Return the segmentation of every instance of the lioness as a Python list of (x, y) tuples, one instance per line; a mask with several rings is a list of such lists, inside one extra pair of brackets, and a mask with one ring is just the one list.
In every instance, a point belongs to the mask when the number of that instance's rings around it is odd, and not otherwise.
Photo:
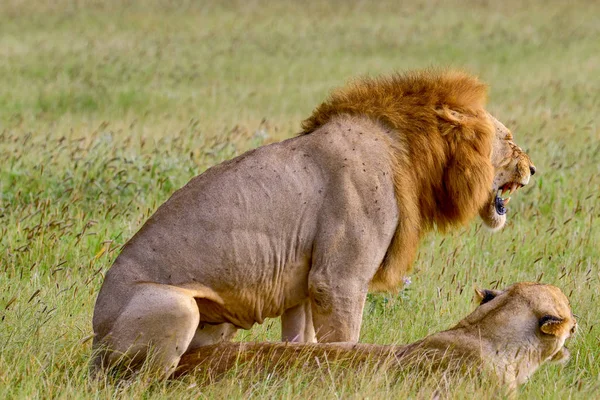
[(576, 321), (565, 296), (556, 286), (525, 282), (516, 284), (504, 290), (475, 290), (480, 305), (468, 316), (451, 329), (431, 335), (412, 344), (401, 346), (329, 343), (325, 344), (255, 343), (221, 343), (199, 348), (183, 356), (175, 375), (179, 376), (194, 371), (215, 377), (232, 368), (237, 362), (248, 363), (244, 368), (253, 367), (263, 370), (279, 371), (300, 365), (304, 368), (311, 365), (319, 367), (332, 363), (355, 367), (367, 363), (395, 368), (420, 367), (429, 370), (476, 372), (482, 368), (496, 376), (511, 389), (526, 381), (544, 361), (566, 361), (570, 355), (563, 343), (576, 331)]
[(410, 268), (421, 236), (435, 226), (442, 230), (468, 222), (479, 213), (486, 225), (497, 230), (505, 224), (507, 200), (500, 196), (526, 184), (535, 170), (528, 156), (515, 145), (507, 128), (484, 110), (486, 86), (470, 75), (454, 71), (426, 71), (362, 81), (334, 93), (304, 124), (304, 134), (282, 142), (258, 148), (205, 171), (171, 196), (127, 243), (107, 273), (96, 303), (93, 317), (95, 366), (107, 366), (124, 356), (134, 363), (144, 360), (149, 346), (156, 348), (157, 368), (169, 376), (184, 353), (200, 346), (231, 338), (238, 328), (248, 329), (268, 317), (281, 316), (284, 341), (357, 342), (367, 290), (395, 289)]

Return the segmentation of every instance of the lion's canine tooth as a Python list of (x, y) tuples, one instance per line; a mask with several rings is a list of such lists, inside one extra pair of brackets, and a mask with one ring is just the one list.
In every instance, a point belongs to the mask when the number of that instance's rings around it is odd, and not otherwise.
[(511, 198), (512, 197), (507, 197), (509, 198), (504, 199), (503, 203), (505, 207), (509, 202), (510, 202)]

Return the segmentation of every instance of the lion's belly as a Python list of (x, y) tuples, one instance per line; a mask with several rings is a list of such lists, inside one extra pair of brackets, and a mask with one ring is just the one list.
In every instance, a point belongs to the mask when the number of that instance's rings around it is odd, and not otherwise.
[(224, 302), (222, 306), (212, 302), (203, 300), (198, 301), (202, 321), (213, 323), (228, 322), (242, 328), (248, 329), (256, 323), (261, 323), (267, 318), (280, 316), (285, 310), (300, 303), (308, 297), (308, 274), (310, 267), (309, 262), (300, 262), (290, 263), (282, 267), (264, 266), (258, 269), (265, 271), (272, 271), (272, 274), (264, 274), (257, 276), (251, 273), (229, 277), (226, 284), (222, 282), (217, 283), (213, 289), (223, 298)]
[(209, 323), (230, 322), (239, 327), (248, 328), (255, 323), (262, 323), (266, 318), (279, 316), (288, 308), (298, 304), (308, 296), (308, 276), (317, 221), (313, 217), (305, 218), (306, 213), (299, 207), (294, 213), (287, 209), (283, 211), (278, 207), (271, 207), (255, 211), (252, 219), (235, 218), (233, 222), (221, 217), (221, 223), (203, 224), (203, 233), (196, 240), (178, 266), (179, 278), (170, 284), (182, 284), (194, 282), (210, 287), (222, 297), (225, 303), (223, 307), (201, 307), (201, 318)]

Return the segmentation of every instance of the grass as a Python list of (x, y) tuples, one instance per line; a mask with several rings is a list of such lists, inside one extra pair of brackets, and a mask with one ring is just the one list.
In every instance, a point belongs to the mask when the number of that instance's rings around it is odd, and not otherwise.
[[(600, 137), (598, 122), (600, 83), (599, 4), (585, 1), (419, 2), (262, 2), (120, 1), (10, 0), (0, 3), (0, 288), (0, 398), (94, 398), (129, 397), (158, 398), (285, 397), (353, 398), (430, 397), (439, 385), (452, 398), (494, 397), (494, 389), (468, 380), (444, 389), (444, 382), (398, 381), (367, 370), (341, 377), (300, 371), (284, 377), (253, 377), (240, 371), (213, 385), (201, 388), (191, 378), (159, 384), (142, 378), (118, 385), (88, 382), (87, 365), (90, 352), (91, 315), (102, 277), (123, 244), (171, 193), (206, 168), (254, 147), (295, 135), (301, 122), (330, 90), (354, 76), (433, 66), (461, 66), (481, 76), (491, 87), (489, 109), (514, 130), (518, 143), (529, 152), (539, 171), (530, 185), (513, 198), (509, 225), (494, 236), (482, 230), (479, 220), (444, 237), (431, 233), (422, 243), (409, 288), (398, 295), (369, 295), (360, 341), (379, 343), (404, 343), (448, 327), (469, 313), (473, 287), (503, 286), (521, 280), (539, 280), (559, 286), (569, 295), (581, 329), (569, 346), (574, 357), (565, 367), (545, 366), (521, 390), (522, 398), (593, 398), (600, 392), (600, 322), (598, 317), (600, 277)], [(273, 320), (237, 336), (241, 340), (278, 340), (278, 321)]]

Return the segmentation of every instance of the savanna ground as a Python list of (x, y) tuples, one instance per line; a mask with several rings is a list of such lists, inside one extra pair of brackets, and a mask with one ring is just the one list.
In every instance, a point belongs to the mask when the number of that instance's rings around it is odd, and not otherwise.
[[(104, 274), (122, 245), (172, 192), (206, 168), (254, 147), (295, 135), (301, 122), (330, 90), (354, 76), (433, 66), (461, 66), (481, 76), (491, 86), (489, 109), (513, 130), (518, 142), (529, 152), (539, 170), (531, 184), (512, 197), (508, 227), (492, 236), (477, 221), (444, 237), (433, 233), (423, 241), (409, 287), (395, 295), (369, 295), (360, 341), (378, 343), (405, 343), (450, 326), (471, 311), (473, 287), (504, 286), (516, 281), (539, 280), (560, 286), (570, 298), (581, 328), (569, 345), (574, 358), (565, 366), (545, 366), (520, 391), (524, 398), (593, 398), (600, 394), (600, 134), (598, 122), (600, 103), (600, 6), (599, 2), (525, 1), (313, 2), (241, 1), (237, 2), (139, 1), (8, 0), (0, 2), (0, 323), (0, 398), (107, 398), (118, 396), (187, 398), (208, 397), (428, 398), (434, 391), (460, 398), (489, 397), (499, 393), (493, 387), (466, 380), (449, 389), (444, 381), (425, 381), (409, 375), (399, 380), (365, 371), (343, 375), (296, 370), (284, 376), (251, 376), (238, 371), (219, 382), (202, 388), (191, 377), (161, 384), (141, 378), (117, 385), (88, 381), (92, 309)], [(278, 340), (279, 321), (271, 320), (237, 336), (241, 340)]]

